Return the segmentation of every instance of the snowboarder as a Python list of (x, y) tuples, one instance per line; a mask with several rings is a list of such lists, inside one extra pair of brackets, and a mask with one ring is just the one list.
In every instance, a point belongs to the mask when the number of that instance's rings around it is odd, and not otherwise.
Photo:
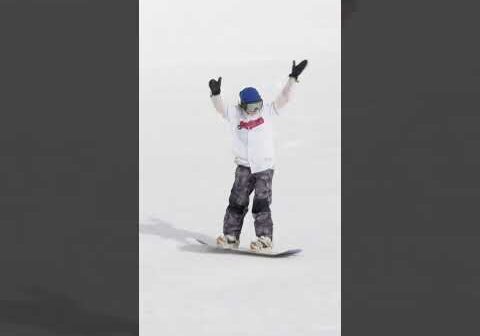
[(240, 91), (240, 101), (238, 105), (230, 106), (225, 106), (220, 95), (222, 78), (209, 80), (211, 99), (216, 110), (224, 119), (230, 123), (233, 136), (233, 152), (236, 165), (235, 177), (223, 223), (223, 234), (218, 237), (216, 241), (221, 247), (238, 248), (240, 241), (240, 236), (244, 218), (248, 210), (250, 194), (255, 191), (253, 201), (252, 211), (257, 239), (250, 243), (250, 249), (257, 251), (272, 251), (273, 225), (270, 207), (272, 200), (272, 180), (274, 172), (274, 151), (272, 117), (280, 115), (280, 111), (290, 99), (292, 89), (298, 81), (299, 76), (307, 65), (307, 59), (297, 64), (293, 61), (292, 69), (287, 82), (280, 94), (273, 102), (265, 104), (259, 92), (254, 87), (247, 87)]

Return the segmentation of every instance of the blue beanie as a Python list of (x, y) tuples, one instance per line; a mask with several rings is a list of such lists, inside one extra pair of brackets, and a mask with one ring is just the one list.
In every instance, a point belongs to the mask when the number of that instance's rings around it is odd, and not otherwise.
[(248, 103), (252, 103), (262, 101), (262, 99), (260, 95), (256, 89), (252, 87), (248, 87), (243, 89), (240, 93), (240, 97), (241, 103), (248, 104)]

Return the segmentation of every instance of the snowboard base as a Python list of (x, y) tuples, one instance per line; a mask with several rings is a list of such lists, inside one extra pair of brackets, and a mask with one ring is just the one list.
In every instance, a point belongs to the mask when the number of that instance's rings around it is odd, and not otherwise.
[(232, 248), (228, 248), (222, 247), (217, 245), (215, 240), (211, 240), (207, 241), (206, 239), (201, 239), (195, 238), (196, 241), (201, 244), (207, 246), (211, 248), (239, 254), (245, 254), (262, 256), (267, 257), (284, 257), (293, 255), (298, 253), (302, 251), (301, 249), (289, 249), (277, 251), (274, 250), (266, 252), (256, 251), (244, 247)]

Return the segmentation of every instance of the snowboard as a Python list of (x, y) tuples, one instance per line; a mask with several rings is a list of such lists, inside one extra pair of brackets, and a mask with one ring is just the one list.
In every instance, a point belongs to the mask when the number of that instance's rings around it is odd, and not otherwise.
[(255, 251), (248, 248), (243, 247), (233, 248), (228, 248), (222, 247), (217, 245), (215, 239), (203, 239), (195, 238), (196, 241), (201, 244), (207, 246), (211, 248), (233, 253), (240, 254), (256, 255), (260, 256), (269, 257), (284, 257), (293, 255), (298, 253), (302, 251), (301, 249), (289, 249), (281, 250), (263, 251)]

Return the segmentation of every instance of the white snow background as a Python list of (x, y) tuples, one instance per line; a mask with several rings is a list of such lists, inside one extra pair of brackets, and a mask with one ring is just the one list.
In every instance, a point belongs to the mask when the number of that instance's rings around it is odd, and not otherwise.
[[(140, 225), (140, 336), (193, 335), (197, 336), (236, 335), (288, 336), (299, 335), (340, 335), (340, 0), (261, 1), (257, 0), (228, 1), (140, 0)], [(287, 79), (293, 58), (298, 61), (309, 59), (309, 65), (301, 76), (292, 101), (276, 121), (276, 167), (273, 183), (274, 242), (277, 248), (298, 247), (304, 249), (300, 255), (279, 259), (211, 252), (193, 241), (191, 237), (204, 235), (213, 237), (220, 233), (235, 169), (228, 126), (214, 110), (209, 99), (208, 79), (223, 76), (222, 95), (227, 102), (237, 103), (238, 92), (245, 86), (256, 86), (266, 101), (274, 99)], [(244, 246), (254, 237), (253, 221), (250, 211), (246, 218), (241, 239)]]

